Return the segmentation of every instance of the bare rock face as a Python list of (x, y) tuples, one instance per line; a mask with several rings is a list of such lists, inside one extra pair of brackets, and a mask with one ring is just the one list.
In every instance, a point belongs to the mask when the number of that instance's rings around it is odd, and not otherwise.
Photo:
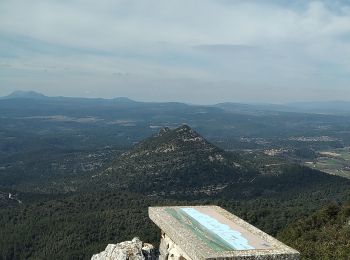
[(116, 244), (108, 244), (105, 250), (99, 253), (92, 256), (91, 260), (157, 260), (157, 253), (155, 248), (150, 244), (146, 243), (142, 243), (139, 238), (135, 238), (131, 241), (127, 241)]

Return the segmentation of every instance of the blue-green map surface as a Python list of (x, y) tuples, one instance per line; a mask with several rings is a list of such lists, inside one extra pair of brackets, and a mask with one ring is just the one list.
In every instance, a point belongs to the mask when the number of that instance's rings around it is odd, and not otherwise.
[(187, 207), (182, 208), (174, 209), (169, 208), (166, 211), (175, 218), (182, 224), (196, 235), (196, 237), (207, 244), (211, 248), (216, 251), (248, 250), (255, 249), (242, 234), (238, 231), (233, 229), (229, 226), (225, 224), (221, 223), (216, 219), (193, 208)]

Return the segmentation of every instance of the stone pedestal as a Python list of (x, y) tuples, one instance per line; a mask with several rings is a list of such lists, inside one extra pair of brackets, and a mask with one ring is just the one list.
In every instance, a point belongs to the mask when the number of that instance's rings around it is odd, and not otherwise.
[(163, 232), (162, 232), (160, 245), (159, 247), (159, 251), (160, 255), (159, 256), (159, 260), (193, 260), (178, 246)]
[(228, 260), (300, 260), (300, 254), (298, 252), (241, 219), (221, 208), (216, 206), (178, 206), (174, 207), (149, 207), (149, 217), (162, 231), (160, 247), (160, 260), (215, 260), (213, 259)]

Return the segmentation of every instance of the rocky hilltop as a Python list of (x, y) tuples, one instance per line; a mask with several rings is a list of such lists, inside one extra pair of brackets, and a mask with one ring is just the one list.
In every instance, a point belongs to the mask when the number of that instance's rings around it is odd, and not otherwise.
[(105, 250), (99, 253), (92, 256), (91, 260), (148, 260), (154, 260), (158, 259), (158, 254), (156, 249), (152, 245), (147, 243), (144, 243), (137, 237), (130, 241), (126, 241), (116, 244), (108, 244)]
[(242, 178), (247, 174), (244, 168), (225, 152), (209, 142), (195, 131), (185, 124), (175, 129), (163, 128), (155, 135), (137, 144), (130, 150), (124, 153), (115, 160), (111, 166), (98, 176), (100, 180), (104, 180), (110, 187), (126, 188), (130, 190), (149, 193), (156, 192), (166, 192), (175, 193), (179, 191), (204, 192), (211, 193), (221, 189), (229, 183), (235, 182)]

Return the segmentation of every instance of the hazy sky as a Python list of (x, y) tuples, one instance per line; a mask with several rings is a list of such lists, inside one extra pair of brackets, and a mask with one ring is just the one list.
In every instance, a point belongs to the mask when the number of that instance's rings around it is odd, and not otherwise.
[(109, 97), (126, 96), (137, 100), (170, 101), (182, 101), (196, 103), (211, 103), (227, 101), (250, 102), (270, 102), (277, 103), (308, 100), (350, 100), (350, 1), (263, 0), (73, 0), (0, 0), (0, 95), (5, 95), (15, 90), (34, 90), (50, 95), (97, 97)]

